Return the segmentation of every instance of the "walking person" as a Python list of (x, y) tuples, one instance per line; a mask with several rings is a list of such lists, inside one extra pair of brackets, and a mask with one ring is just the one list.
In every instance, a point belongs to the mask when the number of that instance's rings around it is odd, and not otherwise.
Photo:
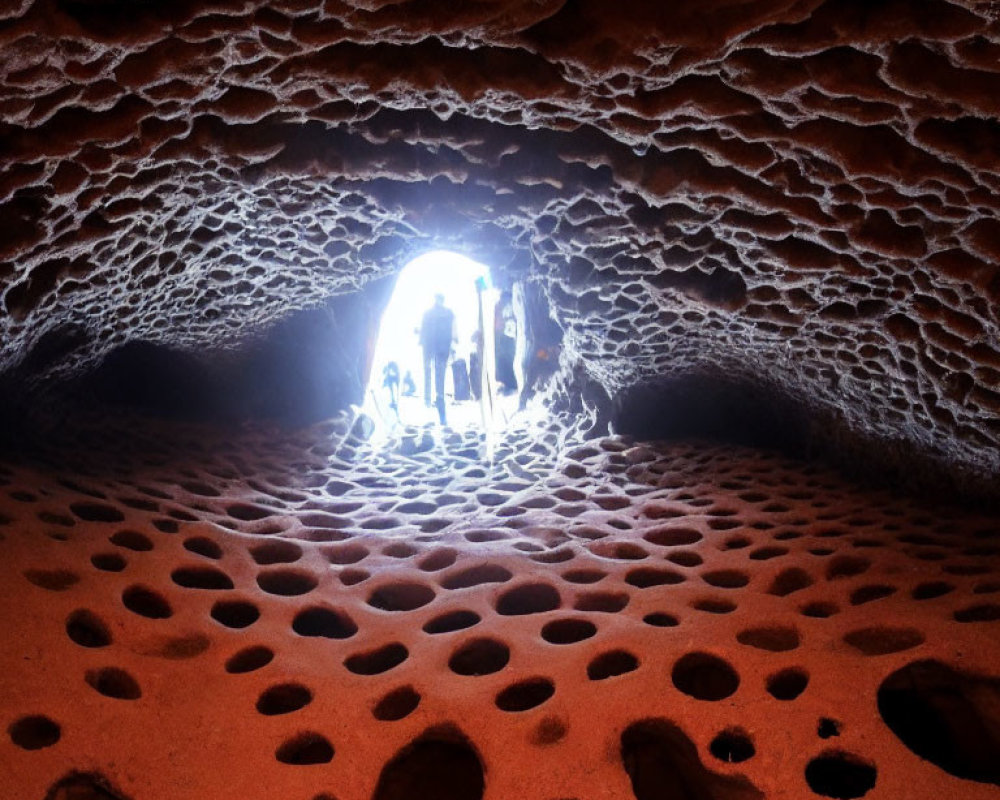
[(431, 375), (433, 370), (435, 396), (434, 403), (438, 411), (441, 424), (446, 424), (445, 403), (444, 398), (445, 372), (453, 340), (454, 313), (444, 305), (444, 295), (439, 293), (435, 295), (433, 306), (424, 313), (420, 330), (420, 343), (423, 351), (424, 371), (424, 392), (425, 404), (429, 407), (431, 403)]

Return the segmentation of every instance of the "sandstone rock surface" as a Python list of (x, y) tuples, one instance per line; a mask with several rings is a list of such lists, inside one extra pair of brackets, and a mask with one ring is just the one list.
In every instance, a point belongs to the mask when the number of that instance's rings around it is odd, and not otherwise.
[(0, 22), (0, 254), (2, 369), (28, 361), (31, 374), (69, 376), (127, 342), (148, 341), (185, 349), (231, 348), (295, 309), (314, 306), (398, 271), (410, 254), (450, 246), (486, 260), (501, 275), (538, 282), (565, 334), (564, 373), (582, 370), (609, 394), (667, 375), (707, 369), (778, 387), (809, 405), (836, 413), (847, 429), (884, 440), (899, 440), (983, 476), (999, 468), (1000, 346), (998, 335), (1000, 23), (994, 2), (861, 3), (844, 0), (635, 3), (627, 13), (607, 2), (319, 2), (234, 0), (166, 5), (115, 0), (40, 0), (7, 4)]

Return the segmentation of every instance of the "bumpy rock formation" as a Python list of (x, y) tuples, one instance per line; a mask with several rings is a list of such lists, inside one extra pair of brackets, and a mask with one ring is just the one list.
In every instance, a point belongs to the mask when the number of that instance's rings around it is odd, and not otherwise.
[(481, 460), (479, 435), (456, 433), (410, 457), (374, 449), (349, 435), (347, 420), (280, 437), (208, 438), (202, 429), (173, 429), (169, 446), (154, 434), (99, 458), (92, 446), (48, 469), (5, 468), (0, 503), (0, 571), (5, 639), (0, 685), (6, 739), (0, 743), (0, 782), (25, 797), (57, 797), (80, 781), (128, 798), (265, 798), (277, 791), (303, 798), (635, 798), (996, 797), (1000, 740), (996, 735), (998, 627), (1000, 543), (995, 519), (856, 489), (826, 470), (751, 450), (691, 444), (647, 446), (612, 437), (578, 447), (562, 425), (511, 431), (491, 463)]
[[(13, 0), (0, 5), (0, 409), (8, 451), (0, 471), (0, 771), (0, 794), (50, 800), (236, 798), (605, 798), (996, 797), (1000, 543), (994, 517), (852, 485), (821, 467), (760, 450), (826, 451), (885, 472), (889, 483), (919, 472), (924, 486), (1000, 497), (1000, 6), (991, 0), (778, 0), (609, 3), (602, 0), (208, 0)], [(474, 432), (414, 431), (386, 450), (361, 442), (347, 412), (366, 380), (368, 346), (395, 275), (411, 256), (439, 247), (463, 251), (528, 293), (533, 324), (552, 316), (561, 338), (544, 427), (511, 429), (491, 454)], [(113, 419), (120, 404), (224, 426)], [(646, 442), (697, 435), (753, 446)], [(300, 423), (334, 420), (280, 435), (258, 422)], [(583, 441), (606, 426), (627, 435)]]
[(910, 444), (984, 476), (1000, 467), (997, 290), (1000, 24), (995, 4), (859, 2), (645, 3), (627, 10), (601, 2), (382, 3), (227, 0), (165, 4), (110, 0), (41, 0), (7, 4), (0, 27), (3, 123), (0, 129), (0, 274), (4, 287), (3, 366), (11, 368), (41, 345), (31, 371), (66, 375), (123, 343), (144, 340), (190, 349), (231, 346), (296, 308), (314, 306), (397, 270), (411, 253), (447, 244), (484, 259), (505, 275), (541, 282), (566, 336), (566, 374), (578, 367), (609, 394), (668, 375), (706, 369), (779, 388), (814, 408), (834, 412), (850, 430)]

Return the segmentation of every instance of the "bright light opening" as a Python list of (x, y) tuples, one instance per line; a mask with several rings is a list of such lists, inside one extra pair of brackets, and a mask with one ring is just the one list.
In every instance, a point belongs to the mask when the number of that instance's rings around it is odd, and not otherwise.
[[(412, 260), (400, 272), (391, 298), (383, 315), (373, 356), (371, 376), (365, 394), (364, 411), (376, 422), (376, 431), (386, 435), (402, 426), (441, 423), (432, 363), (430, 381), (430, 398), (426, 394), (425, 359), (420, 334), (425, 313), (435, 305), (435, 295), (443, 295), (443, 305), (454, 314), (451, 347), (445, 370), (443, 406), (447, 425), (456, 429), (479, 424), (491, 431), (498, 415), (494, 373), (494, 311), (501, 294), (492, 288), (488, 267), (459, 254), (446, 251), (431, 251)], [(481, 325), (484, 342), (476, 347)], [(460, 385), (465, 374), (465, 385), (456, 386), (456, 374)], [(483, 377), (482, 363), (485, 359), (487, 368)], [(396, 376), (399, 384), (391, 387)]]

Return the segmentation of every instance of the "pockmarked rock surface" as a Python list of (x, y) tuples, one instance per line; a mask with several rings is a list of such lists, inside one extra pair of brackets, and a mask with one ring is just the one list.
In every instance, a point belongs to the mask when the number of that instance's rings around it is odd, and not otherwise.
[(24, 797), (76, 797), (58, 792), (89, 785), (87, 798), (300, 797), (599, 798), (721, 797), (995, 798), (997, 790), (995, 718), (1000, 615), (1000, 536), (994, 519), (853, 486), (825, 469), (758, 451), (701, 444), (638, 444), (616, 436), (580, 444), (559, 425), (513, 430), (485, 462), (478, 435), (453, 433), (416, 457), (375, 449), (347, 435), (348, 424), (328, 423), (290, 437), (248, 433), (239, 441), (188, 428), (109, 452), (80, 448), (65, 470), (7, 464), (0, 493), (0, 612), (6, 643), (0, 663), (0, 784)]
[(1000, 16), (990, 0), (868, 3), (841, 0), (637, 3), (624, 10), (598, 0), (464, 3), (222, 0), (165, 4), (104, 0), (17, 0), (0, 10), (0, 261), (2, 369), (24, 368), (18, 379), (74, 374), (125, 342), (148, 341), (196, 351), (235, 347), (295, 309), (314, 306), (395, 273), (411, 254), (447, 245), (484, 259), (503, 275), (538, 284), (565, 334), (562, 368), (566, 380), (594, 382), (611, 398), (630, 386), (698, 369), (778, 388), (859, 435), (897, 442), (983, 478), (999, 468), (1000, 346), (998, 339)]
[[(0, 796), (45, 800), (365, 800), (499, 800), (901, 798), (990, 800), (1000, 793), (1000, 527), (986, 502), (1000, 498), (1000, 6), (992, 0), (682, 0), (617, 4), (596, 0), (175, 0), (10, 0), (0, 3), (0, 663)], [(349, 408), (363, 393), (379, 316), (398, 273), (411, 257), (445, 247), (486, 262), (497, 287), (513, 286), (527, 354), (536, 348), (538, 424), (521, 415), (496, 442), (476, 432), (430, 427), (377, 447)]]

